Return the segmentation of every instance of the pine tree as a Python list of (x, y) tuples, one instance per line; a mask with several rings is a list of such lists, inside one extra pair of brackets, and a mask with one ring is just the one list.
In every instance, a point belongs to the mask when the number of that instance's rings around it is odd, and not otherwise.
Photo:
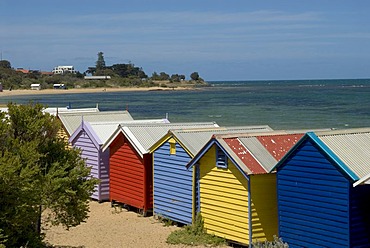
[(55, 225), (62, 224), (66, 229), (78, 225), (88, 217), (88, 201), (98, 180), (89, 178), (90, 169), (86, 167), (84, 162), (81, 158), (78, 150), (68, 148), (64, 140), (58, 137), (59, 123), (55, 117), (42, 112), (43, 106), (39, 104), (16, 105), (11, 103), (8, 106), (8, 114), (0, 112), (0, 167), (0, 226), (2, 230), (0, 237), (0, 245), (2, 241), (7, 247), (18, 247), (22, 246), (37, 247), (42, 243), (41, 216), (43, 216), (42, 220)]

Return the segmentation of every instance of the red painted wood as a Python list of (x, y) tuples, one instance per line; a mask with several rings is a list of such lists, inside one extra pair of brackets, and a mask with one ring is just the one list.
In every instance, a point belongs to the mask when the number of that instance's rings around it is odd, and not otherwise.
[(145, 154), (142, 159), (122, 133), (110, 144), (110, 201), (114, 201), (126, 204), (147, 211), (148, 209), (152, 209), (153, 204), (152, 181), (152, 154)]

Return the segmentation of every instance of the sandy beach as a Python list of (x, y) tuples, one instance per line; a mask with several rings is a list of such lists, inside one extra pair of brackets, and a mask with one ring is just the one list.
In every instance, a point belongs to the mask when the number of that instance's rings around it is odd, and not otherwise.
[(50, 89), (34, 90), (28, 89), (30, 90), (3, 90), (3, 92), (0, 92), (0, 97), (5, 96), (9, 96), (30, 95), (35, 95), (58, 94), (64, 94), (87, 93), (110, 92), (123, 92), (146, 91), (161, 91), (194, 90), (194, 88), (186, 87), (169, 88), (159, 87), (133, 87), (131, 88), (127, 87), (123, 87), (121, 88), (82, 88), (76, 89), (78, 88), (64, 90), (62, 89)]
[[(73, 228), (68, 231), (59, 226), (51, 228), (45, 231), (46, 237), (46, 241), (58, 248), (63, 247), (78, 248), (76, 247), (95, 248), (115, 247), (156, 248), (171, 248), (190, 247), (183, 245), (171, 245), (166, 243), (167, 236), (173, 231), (179, 229), (179, 227), (173, 226), (165, 226), (153, 217), (143, 217), (134, 212), (124, 209), (112, 208), (109, 202), (101, 203), (90, 201), (90, 216), (85, 223)], [(193, 247), (204, 247), (202, 246), (190, 246)]]

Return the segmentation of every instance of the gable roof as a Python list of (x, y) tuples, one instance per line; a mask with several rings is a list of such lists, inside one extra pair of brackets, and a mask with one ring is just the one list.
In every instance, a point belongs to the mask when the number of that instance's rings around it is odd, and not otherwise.
[[(292, 150), (297, 147), (303, 142), (308, 139), (314, 142), (319, 148), (322, 151), (337, 165), (339, 169), (351, 178), (355, 182), (354, 186), (365, 183), (370, 183), (370, 128), (356, 128), (354, 129), (310, 132), (305, 135), (299, 143)], [(292, 154), (288, 153), (276, 166), (276, 168), (282, 165), (287, 158)]]
[(260, 133), (230, 134), (214, 135), (213, 137), (191, 161), (187, 165), (188, 168), (197, 163), (200, 159), (213, 145), (217, 145), (238, 168), (244, 175), (257, 174), (264, 174), (270, 172), (270, 170), (300, 139), (305, 133), (301, 130), (285, 130), (281, 131), (275, 131)]
[(165, 123), (143, 124), (126, 124), (120, 125), (114, 134), (109, 138), (108, 142), (104, 145), (103, 150), (107, 148), (120, 133), (124, 134), (126, 138), (130, 140), (130, 141), (133, 146), (142, 157), (143, 154), (150, 153), (150, 148), (162, 137), (171, 129), (192, 128), (206, 128), (219, 127), (215, 122), (191, 122), (187, 123)]
[(122, 122), (134, 120), (128, 111), (103, 111), (101, 112), (84, 112), (62, 113), (58, 114), (59, 118), (69, 135), (71, 136), (76, 129), (78, 128), (81, 123), (82, 119), (88, 122)]
[(188, 152), (191, 157), (198, 153), (205, 144), (211, 139), (212, 135), (217, 134), (228, 133), (226, 134), (235, 133), (258, 132), (262, 132), (273, 131), (270, 127), (266, 125), (259, 125), (257, 126), (247, 126), (225, 127), (204, 128), (188, 129), (172, 129), (149, 149), (152, 152), (165, 142), (172, 137)]
[(82, 121), (80, 125), (71, 136), (68, 141), (72, 143), (78, 137), (81, 132), (86, 132), (96, 147), (98, 148), (104, 144), (110, 136), (116, 129), (119, 124), (119, 122), (106, 122), (90, 123), (86, 121)]
[(80, 125), (71, 136), (68, 141), (72, 142), (76, 138), (81, 131), (86, 131), (96, 144), (98, 146), (103, 146), (117, 129), (121, 125), (126, 125), (130, 124), (132, 125), (154, 123), (168, 123), (168, 119), (148, 119), (146, 120), (135, 120), (123, 122), (119, 121), (101, 122), (88, 122), (83, 119)]

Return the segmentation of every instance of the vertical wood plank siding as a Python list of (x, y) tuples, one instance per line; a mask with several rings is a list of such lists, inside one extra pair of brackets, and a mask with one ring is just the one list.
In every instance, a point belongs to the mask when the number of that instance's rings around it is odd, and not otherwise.
[(351, 211), (350, 215), (351, 221), (351, 247), (370, 247), (370, 185), (359, 185), (351, 189), (351, 207), (350, 211)]
[(258, 241), (262, 242), (267, 240), (272, 241), (274, 235), (278, 236), (278, 219), (277, 202), (276, 179), (276, 174), (260, 174), (256, 175), (250, 175), (251, 198), (252, 226), (252, 238), (253, 242)]
[(121, 202), (140, 209), (144, 209), (144, 169), (143, 160), (136, 153), (129, 143), (124, 139), (123, 135), (119, 135), (112, 143), (110, 147), (110, 200)]
[(309, 140), (306, 140), (298, 147), (290, 158), (282, 165), (278, 168), (277, 177), (278, 202), (279, 218), (279, 235), (292, 247), (347, 247), (349, 244), (349, 190), (351, 186), (347, 180)]
[(170, 144), (166, 142), (156, 150), (153, 155), (154, 171), (154, 214), (164, 217), (183, 224), (192, 224), (192, 169), (187, 171), (186, 165), (190, 160), (191, 158), (185, 150), (178, 144), (176, 144), (176, 154), (170, 154)]
[(200, 167), (199, 180), (200, 194), (199, 198), (200, 204), (200, 212), (203, 218), (205, 227), (208, 233), (241, 243), (245, 244), (249, 244), (248, 207), (248, 190), (247, 181), (241, 173), (233, 164), (229, 159), (227, 169), (220, 169), (215, 166), (216, 160), (215, 155), (216, 153), (214, 145), (200, 160)]
[(105, 200), (109, 200), (109, 149), (108, 149), (103, 152), (99, 148), (100, 153), (99, 157), (100, 159), (100, 163), (99, 167), (100, 173), (99, 178), (101, 182), (100, 183), (100, 197), (99, 195), (101, 201)]
[[(81, 157), (85, 160), (86, 166), (91, 168), (91, 170), (90, 175), (95, 178), (99, 178), (99, 151), (85, 131), (81, 131), (80, 133), (75, 140), (74, 146), (80, 148), (81, 150)], [(91, 197), (96, 200), (101, 200), (100, 197), (100, 184), (96, 185), (93, 193)]]

